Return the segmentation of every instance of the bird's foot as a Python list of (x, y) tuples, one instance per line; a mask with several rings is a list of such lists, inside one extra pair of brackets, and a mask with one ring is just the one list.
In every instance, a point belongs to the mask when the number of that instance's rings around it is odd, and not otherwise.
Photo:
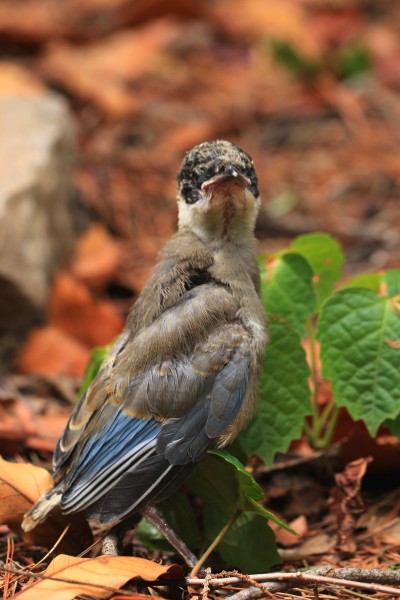
[(149, 505), (140, 511), (141, 515), (147, 519), (167, 540), (172, 545), (188, 566), (192, 569), (197, 564), (198, 560), (196, 556), (192, 553), (185, 543), (181, 540), (156, 509), (154, 506)]

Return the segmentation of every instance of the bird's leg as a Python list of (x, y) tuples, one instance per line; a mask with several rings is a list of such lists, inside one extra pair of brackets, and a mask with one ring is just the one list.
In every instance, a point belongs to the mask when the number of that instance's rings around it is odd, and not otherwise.
[(148, 520), (167, 540), (184, 560), (187, 565), (192, 569), (197, 564), (198, 560), (196, 556), (192, 553), (186, 545), (176, 534), (163, 518), (154, 506), (150, 505), (140, 511), (140, 514)]
[(102, 544), (102, 554), (109, 556), (118, 556), (118, 537), (117, 526), (113, 526), (104, 538)]

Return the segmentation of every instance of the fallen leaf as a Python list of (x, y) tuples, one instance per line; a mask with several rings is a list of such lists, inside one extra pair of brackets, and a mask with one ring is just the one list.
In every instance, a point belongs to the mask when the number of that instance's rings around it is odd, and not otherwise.
[(30, 436), (37, 434), (37, 429), (33, 421), (33, 414), (31, 409), (19, 398), (0, 394), (0, 452), (10, 455), (20, 452), (25, 448), (26, 439)]
[(2, 501), (0, 504), (0, 521), (10, 523), (5, 519), (9, 516), (16, 517), (17, 513), (15, 505), (15, 501), (21, 498), (25, 500), (25, 506), (28, 508), (32, 504), (48, 489), (52, 486), (52, 479), (49, 473), (45, 469), (26, 463), (15, 463), (9, 462), (0, 457), (0, 497)]
[(68, 524), (70, 524), (70, 528), (59, 549), (79, 553), (91, 544), (92, 536), (89, 528), (82, 515), (64, 516), (57, 509), (52, 512), (47, 521), (28, 533), (22, 531), (21, 524), (24, 514), (41, 495), (53, 485), (52, 477), (45, 469), (26, 463), (15, 463), (9, 462), (0, 457), (0, 524), (6, 524), (14, 532), (19, 534), (25, 541), (50, 548), (52, 547)]
[(58, 555), (50, 564), (43, 574), (46, 579), (40, 580), (28, 585), (14, 596), (26, 600), (71, 600), (77, 596), (83, 594), (93, 596), (97, 598), (104, 598), (110, 596), (110, 588), (119, 588), (131, 579), (139, 577), (147, 581), (154, 581), (163, 576), (178, 578), (182, 578), (182, 570), (176, 565), (167, 567), (142, 558), (130, 557), (112, 557), (102, 556), (92, 559), (79, 558), (66, 555)]
[(361, 483), (366, 471), (368, 465), (372, 460), (371, 456), (358, 459), (347, 464), (343, 472), (335, 475), (336, 486), (332, 489), (328, 503), (337, 519), (338, 527), (338, 531), (337, 550), (343, 554), (348, 555), (352, 555), (356, 549), (356, 545), (354, 537), (354, 529), (356, 525), (357, 517), (365, 510), (365, 506), (361, 496)]
[(301, 515), (287, 524), (295, 531), (296, 531), (297, 535), (295, 535), (281, 527), (277, 527), (276, 529), (270, 524), (275, 533), (276, 538), (277, 542), (278, 542), (284, 546), (289, 546), (298, 544), (300, 542), (301, 538), (305, 536), (308, 531), (308, 523), (306, 517), (303, 515)]
[(49, 320), (51, 324), (91, 348), (108, 344), (121, 332), (123, 325), (123, 320), (113, 305), (109, 302), (98, 300), (92, 296), (87, 288), (81, 283), (66, 273), (59, 273), (54, 279), (50, 305), (50, 311)]
[(20, 371), (24, 373), (31, 373), (47, 375), (72, 375), (82, 377), (84, 374), (86, 366), (90, 358), (90, 352), (87, 346), (84, 345), (56, 327), (50, 325), (45, 327), (31, 331), (26, 342), (21, 351), (17, 360), (17, 364)]
[(115, 274), (119, 265), (120, 257), (120, 253), (118, 245), (114, 239), (101, 224), (93, 224), (77, 242), (74, 259), (70, 269), (73, 275), (80, 281), (85, 283), (92, 288), (98, 288), (107, 285)]
[(299, 545), (292, 548), (280, 550), (280, 555), (284, 561), (293, 561), (307, 559), (312, 555), (319, 555), (327, 553), (335, 547), (336, 537), (323, 532), (305, 540)]
[(161, 18), (136, 28), (121, 31), (89, 46), (80, 47), (64, 43), (59, 43), (51, 45), (43, 59), (42, 66), (48, 77), (62, 85), (76, 95), (96, 104), (113, 118), (127, 117), (136, 113), (140, 105), (140, 97), (132, 92), (132, 81), (138, 79), (150, 70), (157, 59), (172, 40), (178, 37), (181, 28), (169, 18)]

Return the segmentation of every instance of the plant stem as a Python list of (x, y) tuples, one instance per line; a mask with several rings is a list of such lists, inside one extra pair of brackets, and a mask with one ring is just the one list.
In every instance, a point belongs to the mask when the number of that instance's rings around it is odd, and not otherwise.
[(328, 424), (326, 427), (325, 432), (322, 438), (317, 441), (318, 448), (322, 449), (327, 447), (330, 443), (332, 439), (335, 430), (339, 415), (340, 411), (339, 407), (334, 405), (333, 401), (331, 401), (333, 408), (332, 412), (330, 416)]
[(310, 346), (311, 362), (311, 373), (313, 393), (312, 394), (312, 426), (309, 428), (308, 433), (309, 438), (312, 444), (315, 444), (321, 430), (321, 422), (318, 406), (318, 392), (319, 388), (318, 381), (317, 355), (315, 333), (315, 326), (311, 316), (306, 321), (305, 328), (308, 338)]
[(242, 511), (238, 508), (236, 511), (222, 529), (207, 549), (201, 556), (191, 572), (190, 577), (196, 577), (203, 564), (218, 545), (240, 515)]

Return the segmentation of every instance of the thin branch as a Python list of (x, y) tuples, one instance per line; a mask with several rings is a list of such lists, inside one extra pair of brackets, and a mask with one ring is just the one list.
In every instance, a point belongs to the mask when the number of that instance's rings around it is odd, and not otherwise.
[[(267, 591), (274, 593), (301, 584), (306, 585), (328, 585), (352, 587), (373, 592), (385, 593), (400, 597), (400, 587), (396, 588), (386, 584), (392, 584), (400, 586), (400, 572), (375, 569), (343, 568), (335, 569), (329, 566), (325, 566), (305, 571), (286, 573), (277, 573), (259, 574), (248, 576), (255, 581), (269, 582), (264, 584), (265, 590), (253, 587), (245, 589), (230, 597), (230, 600), (248, 600), (262, 596)], [(210, 586), (218, 587), (243, 582), (241, 577), (214, 578), (208, 582)], [(199, 579), (188, 578), (186, 581), (188, 585), (201, 585), (203, 580)]]

